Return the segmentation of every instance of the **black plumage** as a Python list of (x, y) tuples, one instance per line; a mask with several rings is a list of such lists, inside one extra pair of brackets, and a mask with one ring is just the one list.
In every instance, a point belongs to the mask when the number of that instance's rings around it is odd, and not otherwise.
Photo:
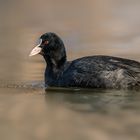
[(107, 88), (126, 89), (130, 89), (139, 88), (140, 86), (140, 63), (136, 61), (132, 60), (115, 57), (109, 56), (90, 56), (81, 58), (71, 61), (67, 61), (65, 47), (62, 40), (56, 34), (52, 33), (45, 33), (47, 34), (43, 34), (40, 38), (42, 41), (40, 45), (39, 46), (41, 49), (40, 53), (44, 58), (47, 64), (47, 66), (45, 72), (45, 82), (46, 86), (65, 87), (71, 87), (92, 88)]

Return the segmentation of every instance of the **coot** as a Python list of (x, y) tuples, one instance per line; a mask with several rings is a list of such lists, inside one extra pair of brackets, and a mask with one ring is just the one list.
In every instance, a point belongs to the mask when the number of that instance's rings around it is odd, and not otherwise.
[(30, 56), (36, 55), (37, 54), (41, 54), (44, 58), (47, 64), (47, 66), (45, 72), (45, 85), (47, 86), (62, 87), (70, 87), (91, 88), (106, 88), (127, 89), (132, 89), (139, 88), (140, 86), (140, 63), (136, 61), (132, 60), (115, 57), (109, 56), (97, 55), (99, 56), (90, 56), (84, 57), (71, 61), (67, 61), (67, 59), (65, 47), (63, 42), (60, 38), (59, 36), (54, 33), (45, 33), (39, 38), (40, 42), (35, 48), (31, 51)]

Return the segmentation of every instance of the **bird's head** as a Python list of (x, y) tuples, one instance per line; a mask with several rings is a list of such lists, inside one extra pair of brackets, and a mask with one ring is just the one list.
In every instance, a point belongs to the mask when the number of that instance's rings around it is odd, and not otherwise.
[(50, 62), (55, 64), (56, 65), (61, 59), (65, 57), (66, 60), (66, 55), (65, 48), (63, 42), (60, 38), (59, 36), (54, 33), (49, 33), (51, 32), (47, 33), (46, 33), (40, 36), (38, 45), (34, 48), (32, 50), (29, 56), (33, 56), (39, 54), (40, 54), (44, 57), (48, 64), (48, 62)]

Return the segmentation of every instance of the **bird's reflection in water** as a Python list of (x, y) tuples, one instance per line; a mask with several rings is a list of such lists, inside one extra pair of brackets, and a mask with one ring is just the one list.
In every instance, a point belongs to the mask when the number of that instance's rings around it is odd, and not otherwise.
[(53, 105), (57, 106), (61, 105), (62, 106), (67, 107), (72, 110), (78, 112), (76, 111), (87, 113), (91, 113), (96, 112), (106, 114), (113, 112), (114, 112), (122, 111), (126, 109), (130, 109), (134, 108), (136, 109), (140, 108), (136, 106), (139, 105), (136, 103), (138, 98), (139, 97), (140, 97), (137, 91), (124, 91), (126, 92), (119, 90), (120, 91), (114, 90), (81, 90), (77, 91), (67, 90), (69, 91), (64, 90), (60, 90), (56, 91), (54, 90), (52, 91), (46, 91), (45, 96), (45, 97), (47, 104), (53, 106)]

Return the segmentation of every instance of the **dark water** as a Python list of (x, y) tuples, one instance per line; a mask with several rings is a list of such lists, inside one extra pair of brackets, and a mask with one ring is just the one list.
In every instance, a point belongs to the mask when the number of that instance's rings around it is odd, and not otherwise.
[(11, 1), (4, 1), (0, 0), (0, 15), (1, 19), (0, 26), (0, 139), (5, 140), (29, 140), (94, 140), (140, 140), (140, 92), (136, 91), (97, 90), (72, 91), (60, 90), (49, 91), (45, 92), (43, 85), (45, 62), (40, 56), (30, 58), (28, 57), (29, 53), (34, 46), (38, 36), (45, 32), (55, 32), (62, 37), (66, 46), (67, 54), (69, 60), (84, 56), (98, 54), (110, 55), (129, 58), (140, 61), (140, 20), (139, 16), (140, 10), (140, 2), (137, 0), (129, 1), (131, 0), (91, 0), (71, 1), (58, 0), (57, 2), (54, 0), (26, 1), (19, 1), (15, 0)]

